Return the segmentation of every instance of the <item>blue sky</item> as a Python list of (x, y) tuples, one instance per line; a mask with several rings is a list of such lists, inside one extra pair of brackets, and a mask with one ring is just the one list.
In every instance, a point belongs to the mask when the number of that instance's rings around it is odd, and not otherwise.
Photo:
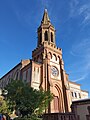
[(55, 27), (56, 31), (56, 43), (58, 47), (62, 48), (63, 52), (63, 57), (65, 65), (65, 69), (66, 71), (69, 75), (69, 79), (78, 83), (82, 84), (82, 89), (88, 90), (90, 93), (90, 0), (0, 0), (0, 77), (1, 77), (23, 59), (26, 59), (31, 58), (32, 54), (32, 50), (36, 47), (37, 43), (37, 29), (40, 24), (43, 15), (44, 9), (44, 8), (48, 8), (48, 13), (52, 23)]

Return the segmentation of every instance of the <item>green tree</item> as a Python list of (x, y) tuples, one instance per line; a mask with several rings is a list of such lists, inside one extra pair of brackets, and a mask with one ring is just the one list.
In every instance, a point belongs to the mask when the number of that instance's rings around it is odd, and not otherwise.
[(4, 114), (8, 112), (8, 107), (6, 101), (5, 101), (3, 96), (0, 96), (0, 113), (3, 113)]
[(50, 92), (50, 91), (37, 90), (32, 88), (29, 84), (25, 83), (20, 80), (11, 80), (13, 81), (9, 84), (8, 85), (6, 88), (8, 91), (7, 99), (9, 102), (9, 109), (13, 110), (16, 109), (18, 111), (20, 111), (20, 115), (24, 118), (26, 117), (27, 118), (32, 118), (32, 120), (35, 120), (33, 119), (37, 120), (39, 119), (38, 116), (42, 115), (44, 111), (48, 106), (48, 105), (53, 98), (53, 96)]

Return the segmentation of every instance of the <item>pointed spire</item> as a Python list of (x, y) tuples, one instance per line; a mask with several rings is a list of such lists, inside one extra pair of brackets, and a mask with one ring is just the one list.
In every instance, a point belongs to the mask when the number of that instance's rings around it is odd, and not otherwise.
[(44, 11), (44, 14), (41, 22), (44, 24), (50, 23), (50, 21), (47, 10), (46, 8)]

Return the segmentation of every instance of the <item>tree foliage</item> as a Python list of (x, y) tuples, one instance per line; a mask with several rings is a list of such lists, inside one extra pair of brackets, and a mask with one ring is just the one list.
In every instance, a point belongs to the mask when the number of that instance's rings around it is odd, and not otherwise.
[(0, 96), (0, 113), (7, 113), (8, 111), (8, 107), (6, 101), (5, 101), (3, 96)]
[(49, 102), (52, 100), (53, 96), (49, 91), (37, 90), (32, 88), (32, 86), (31, 88), (29, 84), (25, 83), (20, 80), (12, 80), (12, 81), (6, 88), (8, 91), (7, 99), (9, 102), (9, 109), (13, 110), (16, 109), (16, 111), (19, 111), (21, 116), (24, 117), (34, 117), (34, 118), (41, 115), (48, 106)]

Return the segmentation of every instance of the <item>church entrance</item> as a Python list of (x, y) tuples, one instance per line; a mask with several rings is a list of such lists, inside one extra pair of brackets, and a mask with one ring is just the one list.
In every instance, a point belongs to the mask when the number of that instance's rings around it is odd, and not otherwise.
[(59, 112), (59, 100), (58, 96), (54, 96), (54, 108), (55, 112)]
[(54, 96), (52, 103), (52, 109), (51, 113), (55, 113), (62, 112), (60, 113), (64, 112), (63, 101), (61, 88), (59, 86), (61, 85), (57, 84), (59, 85), (55, 84), (54, 84), (52, 92), (53, 92)]

